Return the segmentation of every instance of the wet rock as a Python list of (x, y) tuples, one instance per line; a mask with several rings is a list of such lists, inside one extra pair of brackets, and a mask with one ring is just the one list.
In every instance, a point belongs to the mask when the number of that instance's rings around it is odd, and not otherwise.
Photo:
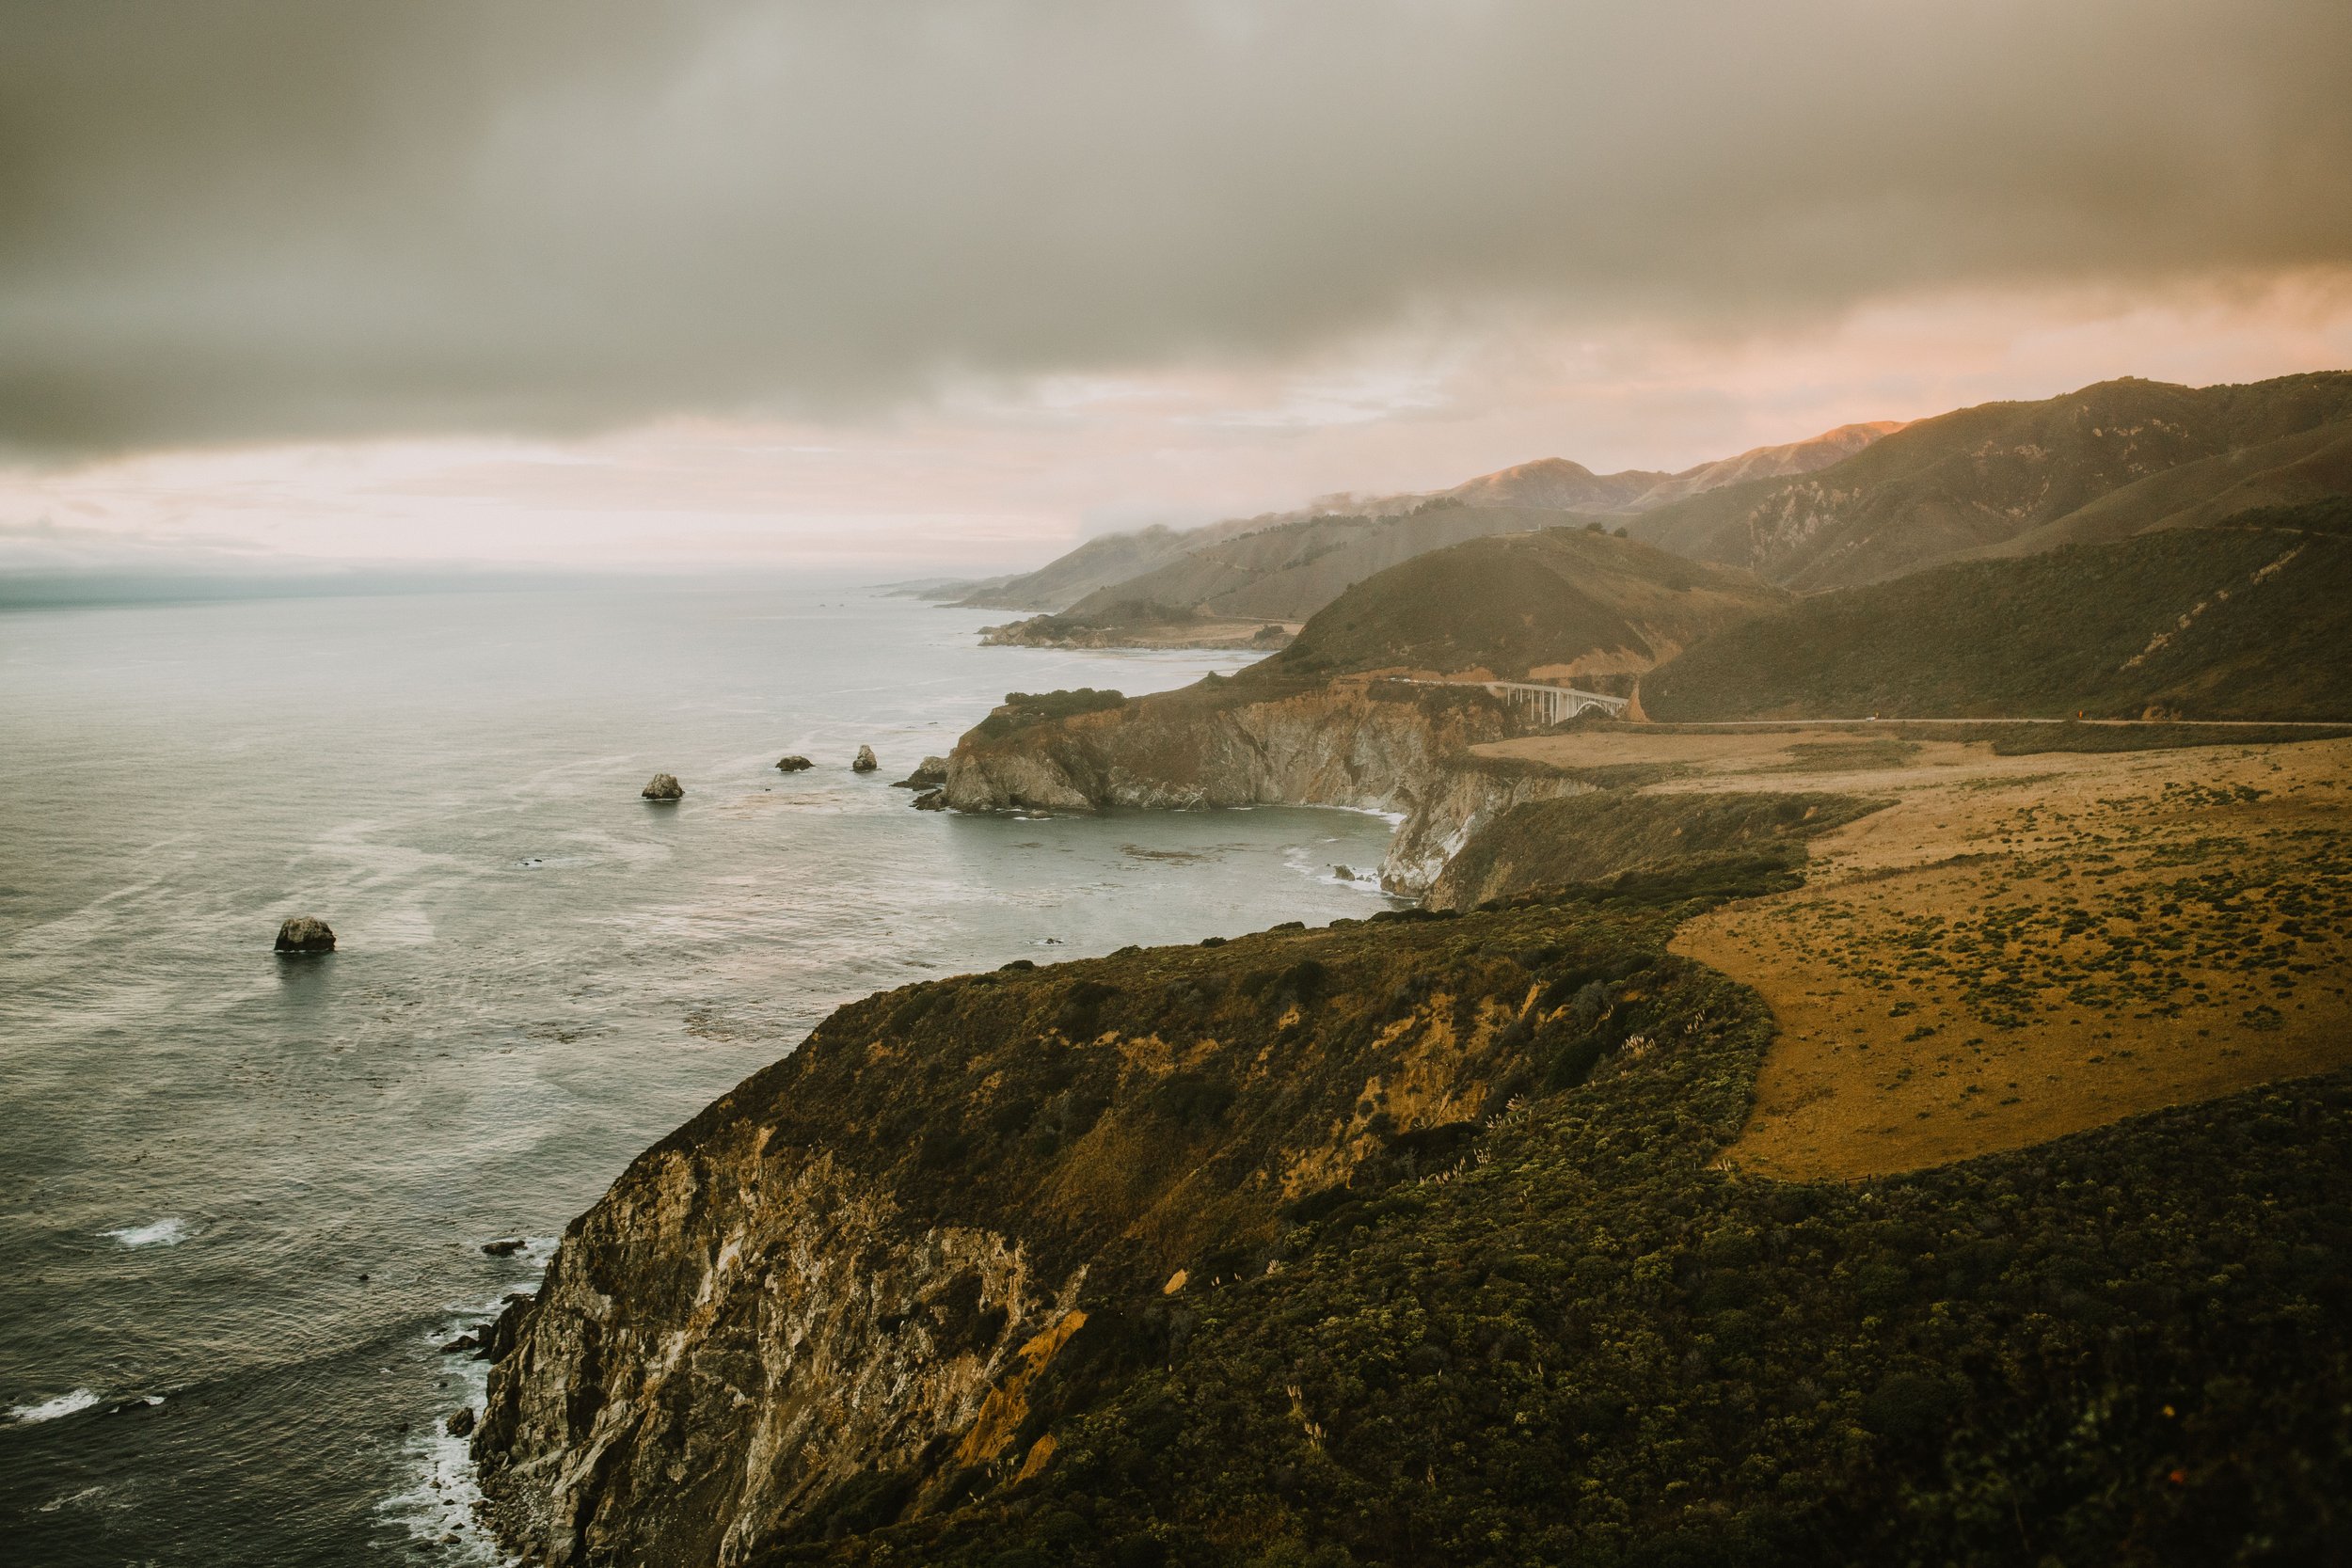
[(853, 771), (864, 773), (874, 771), (879, 768), (879, 763), (875, 756), (870, 745), (861, 745), (851, 765)]
[(944, 788), (932, 788), (916, 796), (912, 802), (915, 809), (930, 811), (942, 811), (946, 809), (946, 798)]
[(499, 1316), (484, 1332), (474, 1358), (497, 1363), (512, 1352), (518, 1340), (524, 1321), (534, 1303), (534, 1298), (523, 1292), (512, 1292), (506, 1298), (506, 1305)]
[(463, 1407), (452, 1414), (444, 1423), (445, 1432), (453, 1437), (465, 1438), (472, 1433), (476, 1424), (476, 1415), (472, 1407)]
[(276, 940), (275, 950), (279, 953), (301, 954), (321, 954), (335, 951), (336, 936), (326, 923), (313, 916), (305, 915), (289, 919), (282, 924)]
[(478, 1349), (480, 1345), (479, 1339), (471, 1332), (459, 1335), (455, 1339), (439, 1347), (439, 1354), (459, 1354)]
[(684, 791), (676, 776), (666, 772), (656, 774), (641, 792), (642, 797), (647, 800), (663, 801), (674, 801), (682, 798)]
[(896, 783), (893, 787), (918, 789), (935, 788), (944, 785), (946, 781), (948, 765), (946, 757), (927, 756), (916, 769), (905, 779)]
[(498, 1258), (509, 1257), (521, 1250), (527, 1243), (526, 1238), (509, 1237), (495, 1240), (482, 1243), (481, 1250), (487, 1256)]
[(813, 761), (805, 756), (798, 754), (787, 754), (779, 759), (775, 766), (778, 770), (788, 773), (808, 770), (814, 767)]

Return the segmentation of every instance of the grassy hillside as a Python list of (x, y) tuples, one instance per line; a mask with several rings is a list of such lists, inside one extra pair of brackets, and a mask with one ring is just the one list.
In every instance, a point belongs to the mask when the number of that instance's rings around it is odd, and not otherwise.
[(1189, 608), (1212, 617), (1287, 622), (1304, 621), (1366, 577), (1433, 550), (1488, 535), (1556, 527), (1571, 519), (1560, 512), (1445, 502), (1424, 502), (1401, 515), (1367, 517), (1327, 514), (1203, 546), (1154, 570), (1089, 594), (1067, 612), (1080, 618), (1110, 611), (1119, 602), (1143, 601)]
[[(1900, 426), (1883, 421), (1845, 425), (1804, 440), (1764, 447), (1674, 473), (1629, 469), (1602, 475), (1564, 458), (1544, 459), (1485, 474), (1433, 495), (1327, 498), (1312, 509), (1234, 519), (1183, 531), (1161, 526), (1092, 539), (1041, 569), (964, 587), (960, 603), (982, 608), (1066, 610), (1095, 618), (1124, 600), (1198, 609), (1214, 617), (1298, 620), (1319, 609), (1351, 582), (1418, 553), (1481, 534), (1549, 526), (1562, 520), (1556, 514), (1610, 515), (1641, 511), (1745, 481), (1809, 472), (1840, 461)], [(1519, 514), (1518, 517), (1475, 518), (1464, 513)]]
[[(2352, 1462), (2352, 1361), (2341, 1325), (2352, 1312), (2352, 1086), (2340, 1076), (2160, 1115), (2026, 1151), (1858, 1186), (1782, 1184), (1722, 1169), (1716, 1159), (1742, 1122), (1770, 1021), (1746, 996), (1662, 946), (1689, 906), (1669, 887), (1642, 897), (1580, 895), (1479, 915), (1288, 934), (922, 988), (851, 1007), (713, 1115), (759, 1117), (897, 1179), (922, 1223), (1020, 1223), (1049, 1261), (1104, 1245), (1077, 1332), (1040, 1356), (993, 1457), (954, 1469), (879, 1469), (842, 1482), (755, 1561), (1031, 1568), (1345, 1568), (1345, 1564), (1925, 1562), (2269, 1563), (2320, 1560), (2342, 1536)], [(1430, 1069), (1362, 1082), (1360, 1055), (1446, 1032), (1473, 1096), (1435, 1119)], [(1326, 1122), (1361, 1131), (1363, 1157), (1343, 1180), (1266, 1183), (1290, 1138)], [(1152, 1067), (1147, 1041), (1199, 1040), (1182, 1072)], [(1120, 1227), (1124, 1211), (1157, 1196), (1151, 1224)]]
[(2352, 537), (2329, 529), (2341, 507), (2261, 513), (2262, 526), (2172, 531), (2022, 559), (1955, 563), (1886, 583), (1814, 596), (1716, 636), (1644, 677), (1641, 699), (1649, 717), (1665, 721), (1762, 718), (2048, 716), (2139, 717), (2151, 710), (2184, 719), (2352, 720)]
[(1369, 670), (1407, 669), (1444, 673), (1481, 669), (1509, 678), (1538, 672), (1594, 680), (1643, 671), (1694, 641), (1785, 602), (1787, 596), (1742, 573), (1691, 562), (1629, 540), (1578, 527), (1482, 539), (1421, 557), (1359, 582), (1309, 622), (1288, 649), (1252, 669), (1258, 673), (1321, 676)]
[[(1879, 581), (2052, 528), (2052, 544), (2068, 536), (2061, 520), (2124, 488), (2188, 465), (2284, 442), (2268, 455), (2271, 469), (2306, 462), (2313, 447), (2288, 440), (2352, 419), (2352, 372), (2327, 372), (2199, 389), (2126, 378), (2042, 402), (1986, 404), (1915, 422), (1844, 461), (1812, 474), (1732, 486), (1647, 513), (1629, 525), (1637, 536), (1694, 558), (1749, 566), (1772, 580), (1804, 590)], [(2262, 464), (2215, 467), (2175, 495), (2152, 488), (2102, 525), (2119, 533), (2149, 527), (2242, 484), (2247, 504), (2306, 499), (2342, 485), (2341, 466), (2323, 462), (2268, 483)]]

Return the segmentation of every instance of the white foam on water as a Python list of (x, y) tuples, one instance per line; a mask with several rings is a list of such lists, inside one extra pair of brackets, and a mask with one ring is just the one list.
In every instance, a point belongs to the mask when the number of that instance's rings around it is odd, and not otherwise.
[(166, 1218), (143, 1225), (119, 1227), (106, 1230), (100, 1233), (128, 1247), (143, 1247), (156, 1245), (174, 1245), (184, 1240), (188, 1233), (185, 1224), (178, 1218)]
[(101, 1402), (102, 1396), (89, 1388), (76, 1388), (71, 1392), (39, 1403), (12, 1407), (7, 1412), (12, 1423), (18, 1425), (31, 1425), (56, 1419), (89, 1408)]

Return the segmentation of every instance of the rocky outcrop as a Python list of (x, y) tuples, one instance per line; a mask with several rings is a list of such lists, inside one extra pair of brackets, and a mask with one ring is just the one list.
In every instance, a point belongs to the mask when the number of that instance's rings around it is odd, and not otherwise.
[(787, 754), (778, 760), (775, 766), (778, 770), (788, 773), (809, 770), (815, 766), (812, 760), (804, 755), (795, 754)]
[(1164, 1364), (1191, 1320), (1161, 1289), (1178, 1269), (1200, 1281), (1266, 1275), (1288, 1227), (1282, 1205), (1350, 1182), (1367, 1196), (1440, 1158), (1448, 1164), (1529, 1073), (1528, 971), (1541, 916), (1489, 930), (1440, 920), (1346, 924), (926, 984), (852, 1003), (825, 1022), (795, 1053), (748, 1081), (639, 1160), (564, 1236), (535, 1301), (515, 1303), (490, 1333), (498, 1349), (474, 1449), (493, 1526), (511, 1549), (547, 1564), (740, 1564), (787, 1542), (924, 1515), (1050, 1465), (1056, 1424), (1106, 1385)]
[(877, 770), (880, 765), (870, 745), (860, 745), (851, 764), (852, 770), (861, 773), (867, 773)]
[(682, 798), (684, 791), (675, 775), (664, 772), (655, 774), (641, 792), (642, 798), (653, 801), (675, 801)]
[(1545, 769), (1515, 770), (1474, 763), (1467, 749), (1512, 734), (1513, 716), (1483, 691), (1368, 680), (1308, 686), (1234, 681), (1202, 686), (991, 736), (978, 729), (964, 737), (950, 759), (946, 804), (966, 812), (1009, 809), (1093, 811), (1115, 807), (1179, 809), (1281, 803), (1334, 806), (1397, 814), (1402, 823), (1381, 869), (1383, 884), (1399, 893), (1419, 893), (1470, 832), (1494, 813), (1528, 800), (1576, 792), (1588, 786)]
[(945, 784), (948, 767), (947, 758), (933, 755), (925, 757), (919, 767), (905, 779), (896, 782), (893, 787), (925, 790), (936, 788)]
[(276, 939), (275, 949), (278, 953), (306, 955), (334, 952), (336, 944), (335, 934), (326, 923), (313, 916), (305, 915), (292, 918), (282, 923)]

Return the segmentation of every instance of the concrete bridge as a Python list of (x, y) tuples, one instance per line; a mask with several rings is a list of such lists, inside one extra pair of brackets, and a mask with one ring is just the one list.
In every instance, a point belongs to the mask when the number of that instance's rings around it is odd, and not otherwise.
[(1405, 684), (1479, 687), (1499, 697), (1512, 706), (1529, 712), (1546, 725), (1555, 724), (1589, 711), (1600, 711), (1613, 718), (1622, 718), (1629, 705), (1629, 699), (1568, 688), (1518, 682), (1462, 680), (1414, 680)]

